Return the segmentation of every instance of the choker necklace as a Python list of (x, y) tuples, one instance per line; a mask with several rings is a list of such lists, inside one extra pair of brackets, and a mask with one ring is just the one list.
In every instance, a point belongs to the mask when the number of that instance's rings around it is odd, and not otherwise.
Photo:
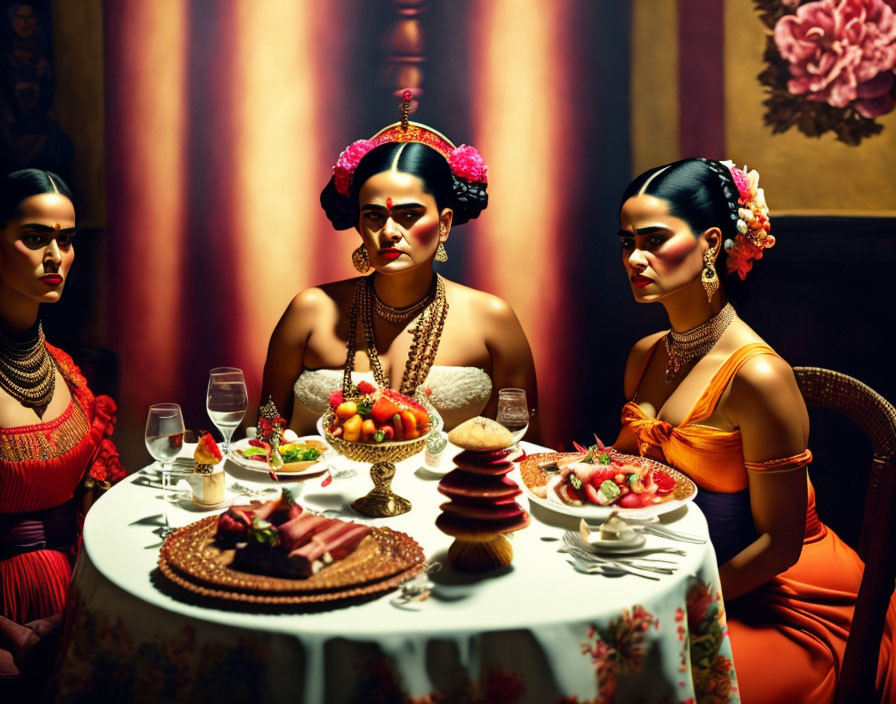
[[(412, 331), (413, 337), (399, 391), (407, 396), (413, 396), (418, 386), (424, 382), (434, 362), (448, 309), (444, 280), (436, 274), (432, 296), (425, 297), (420, 318)], [(376, 299), (372, 276), (360, 279), (355, 287), (349, 319), (346, 359), (343, 378), (343, 394), (350, 394), (352, 385), (351, 372), (354, 367), (356, 344), (357, 320), (362, 320), (367, 351), (374, 379), (381, 388), (389, 388), (379, 359), (374, 337), (373, 316)]]
[(27, 330), (11, 334), (0, 333), (0, 386), (11, 396), (24, 406), (34, 409), (41, 419), (53, 396), (55, 385), (55, 366), (47, 350), (41, 322), (38, 323)]
[(704, 356), (716, 343), (733, 319), (735, 311), (729, 302), (715, 315), (690, 330), (682, 332), (676, 332), (673, 328), (663, 339), (668, 360), (665, 373), (665, 383), (671, 383), (681, 370), (685, 366), (692, 360)]
[(408, 306), (402, 307), (394, 307), (387, 304), (380, 298), (371, 279), (370, 288), (373, 294), (374, 310), (375, 314), (382, 319), (395, 324), (404, 324), (414, 318), (424, 309), (431, 304), (435, 296), (438, 283), (438, 277), (434, 277), (433, 283), (426, 295), (420, 300)]

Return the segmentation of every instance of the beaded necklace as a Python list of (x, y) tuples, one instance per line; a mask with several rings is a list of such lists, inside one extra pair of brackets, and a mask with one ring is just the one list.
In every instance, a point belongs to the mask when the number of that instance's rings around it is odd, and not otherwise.
[[(436, 274), (433, 288), (422, 301), (402, 309), (390, 309), (404, 312), (419, 307), (419, 318), (412, 332), (413, 337), (399, 392), (412, 397), (418, 386), (425, 381), (435, 359), (448, 308), (443, 279)], [(379, 359), (374, 336), (373, 313), (377, 298), (373, 285), (373, 276), (360, 279), (355, 286), (349, 320), (346, 359), (343, 378), (343, 394), (350, 393), (352, 385), (351, 372), (354, 367), (358, 318), (362, 320), (366, 347), (374, 379), (381, 388), (387, 388), (388, 384)], [(394, 320), (381, 316), (390, 322), (403, 322)]]
[(24, 406), (33, 409), (41, 419), (53, 396), (55, 385), (55, 366), (47, 350), (41, 322), (36, 325), (20, 333), (12, 334), (0, 333), (0, 386), (11, 396)]

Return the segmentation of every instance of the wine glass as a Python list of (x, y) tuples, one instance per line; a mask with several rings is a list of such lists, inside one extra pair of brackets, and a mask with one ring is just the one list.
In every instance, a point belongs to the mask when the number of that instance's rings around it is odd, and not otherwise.
[(207, 411), (210, 418), (223, 436), (223, 454), (227, 454), (233, 433), (242, 420), (248, 408), (248, 396), (242, 371), (238, 368), (226, 367), (211, 369), (207, 394)]
[(525, 389), (520, 388), (504, 388), (499, 390), (496, 421), (507, 428), (512, 434), (516, 446), (527, 431), (529, 423), (529, 413)]
[(150, 455), (160, 464), (162, 476), (163, 494), (165, 508), (164, 515), (164, 524), (160, 533), (164, 539), (171, 531), (168, 514), (168, 505), (175, 499), (171, 490), (171, 463), (178, 455), (183, 445), (184, 425), (180, 405), (172, 403), (154, 404), (149, 408), (145, 432), (145, 444)]

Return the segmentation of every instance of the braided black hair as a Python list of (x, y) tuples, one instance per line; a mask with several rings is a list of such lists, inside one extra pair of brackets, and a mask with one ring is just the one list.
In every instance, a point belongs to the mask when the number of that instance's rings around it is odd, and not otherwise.
[(715, 268), (724, 282), (726, 295), (731, 299), (743, 298), (742, 283), (737, 276), (726, 276), (727, 253), (724, 247), (724, 241), (737, 237), (738, 205), (738, 190), (728, 167), (718, 161), (701, 158), (690, 158), (653, 168), (636, 177), (625, 190), (620, 205), (630, 198), (641, 193), (654, 196), (666, 202), (672, 215), (685, 221), (698, 234), (717, 226), (723, 235)]
[(395, 168), (399, 171), (413, 175), (421, 179), (425, 191), (435, 198), (438, 209), (450, 208), (453, 212), (452, 225), (459, 225), (477, 217), (487, 207), (488, 197), (485, 183), (471, 182), (453, 175), (446, 159), (432, 147), (418, 142), (388, 143), (377, 146), (362, 158), (353, 175), (351, 188), (348, 195), (339, 194), (332, 177), (321, 194), (321, 204), (335, 229), (342, 230), (357, 226), (360, 216), (358, 195), (363, 184), (373, 175)]

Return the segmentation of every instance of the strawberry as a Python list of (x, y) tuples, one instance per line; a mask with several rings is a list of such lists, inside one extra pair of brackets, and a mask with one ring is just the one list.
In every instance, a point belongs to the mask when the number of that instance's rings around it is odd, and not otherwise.
[(333, 409), (337, 408), (344, 400), (342, 391), (338, 389), (330, 393), (328, 398), (328, 402), (329, 406)]
[(376, 390), (376, 386), (365, 380), (358, 383), (357, 387), (360, 394), (373, 394)]

